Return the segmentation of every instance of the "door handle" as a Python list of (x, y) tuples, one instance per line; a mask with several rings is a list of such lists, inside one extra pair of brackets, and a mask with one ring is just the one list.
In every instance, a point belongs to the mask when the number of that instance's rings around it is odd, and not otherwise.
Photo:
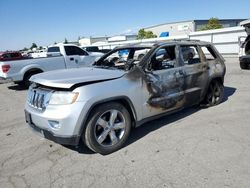
[(71, 56), (70, 61), (74, 61), (74, 58), (72, 57)]

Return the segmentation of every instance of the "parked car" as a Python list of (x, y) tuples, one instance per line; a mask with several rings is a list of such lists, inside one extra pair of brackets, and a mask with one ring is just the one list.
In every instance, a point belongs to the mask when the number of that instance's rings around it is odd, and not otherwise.
[(47, 57), (38, 58), (30, 59), (25, 59), (13, 61), (0, 61), (0, 77), (4, 79), (10, 79), (16, 83), (27, 86), (29, 85), (29, 78), (33, 75), (44, 72), (61, 69), (77, 68), (92, 65), (96, 59), (101, 57), (103, 55), (96, 55), (90, 54), (86, 51), (82, 49), (77, 46), (70, 44), (57, 44), (57, 45), (49, 47), (47, 53)]
[[(25, 109), (26, 122), (38, 133), (48, 139), (61, 144), (70, 145), (78, 145), (81, 140), (93, 151), (103, 154), (108, 154), (121, 148), (126, 141), (130, 133), (132, 127), (137, 127), (145, 122), (183, 109), (194, 105), (201, 104), (208, 106), (213, 106), (219, 104), (223, 99), (225, 67), (223, 58), (211, 43), (195, 41), (171, 41), (166, 43), (133, 45), (116, 48), (102, 57), (90, 68), (77, 69), (48, 72), (37, 75), (31, 77), (32, 84), (29, 89)], [(110, 56), (118, 55), (120, 51), (128, 51), (128, 55), (119, 59), (114, 62)], [(142, 50), (149, 51), (140, 61), (133, 55)]]
[(109, 52), (112, 50), (110, 49), (99, 49), (99, 47), (97, 46), (86, 46), (82, 47), (83, 49), (89, 52), (99, 52), (104, 54)]
[(11, 61), (16, 60), (25, 59), (25, 56), (24, 58), (20, 52), (6, 51), (8, 52), (0, 52), (0, 61)]
[(247, 35), (247, 36), (244, 42), (240, 43), (240, 50), (239, 57), (240, 65), (241, 69), (250, 69), (250, 20), (246, 20), (240, 23), (240, 25), (244, 27), (245, 27), (245, 28)]

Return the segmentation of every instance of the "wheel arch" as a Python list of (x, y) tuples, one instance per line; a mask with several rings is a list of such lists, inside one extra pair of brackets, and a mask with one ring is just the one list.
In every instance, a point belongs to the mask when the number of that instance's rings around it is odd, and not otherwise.
[(34, 73), (36, 74), (44, 72), (42, 69), (38, 68), (32, 68), (27, 70), (26, 70), (25, 74), (24, 72), (23, 80), (28, 76), (31, 74), (35, 74)]
[(209, 86), (212, 82), (216, 80), (217, 81), (221, 83), (222, 84), (224, 84), (224, 78), (221, 76), (213, 76), (215, 77), (211, 77), (207, 83), (207, 84), (205, 88), (205, 93), (204, 91), (203, 95), (201, 99), (203, 99), (201, 101), (204, 99), (208, 91)]
[(209, 82), (209, 85), (212, 81), (216, 81), (215, 80), (221, 83), (222, 84), (224, 84), (224, 78), (220, 76), (214, 76), (216, 77), (212, 77)]
[[(97, 107), (103, 104), (112, 102), (116, 102), (122, 104), (128, 111), (130, 115), (132, 124), (132, 125), (130, 126), (135, 127), (136, 121), (137, 121), (137, 117), (135, 109), (133, 104), (131, 100), (126, 96), (119, 96), (117, 97), (113, 97), (98, 101), (93, 104), (92, 105), (89, 109), (81, 124), (80, 133), (79, 131), (79, 136), (82, 136), (82, 135), (84, 132), (86, 127), (86, 123), (87, 123), (90, 117), (90, 115), (96, 107)], [(79, 137), (79, 141), (80, 141), (80, 137)]]
[(44, 72), (44, 69), (41, 65), (37, 64), (30, 64), (26, 66), (24, 66), (20, 71), (21, 76), (22, 74), (21, 80), (25, 79), (24, 78), (25, 74), (27, 75), (28, 72), (37, 71), (39, 70), (40, 71)]

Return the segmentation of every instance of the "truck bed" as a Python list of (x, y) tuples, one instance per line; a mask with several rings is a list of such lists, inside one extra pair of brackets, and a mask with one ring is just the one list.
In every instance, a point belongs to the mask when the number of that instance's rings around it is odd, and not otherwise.
[[(0, 61), (0, 77), (4, 79), (10, 79), (10, 77), (12, 81), (18, 81), (23, 79), (23, 76), (25, 72), (34, 68), (35, 69), (39, 69), (44, 72), (47, 71), (59, 69), (64, 69), (66, 68), (65, 61), (63, 56), (57, 56), (55, 57), (46, 57), (27, 59), (18, 60), (8, 61)], [(3, 72), (2, 67), (4, 65), (9, 65), (10, 67), (9, 71), (6, 73)]]

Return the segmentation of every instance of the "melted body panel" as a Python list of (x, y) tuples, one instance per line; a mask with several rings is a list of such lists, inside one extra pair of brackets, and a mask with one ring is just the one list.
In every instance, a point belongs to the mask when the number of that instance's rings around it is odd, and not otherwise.
[(212, 59), (207, 59), (201, 50), (200, 47), (195, 45), (199, 54), (199, 59), (193, 64), (185, 64), (183, 59), (180, 57), (181, 53), (180, 47), (177, 46), (175, 51), (176, 55), (176, 66), (168, 69), (155, 70), (147, 71), (139, 66), (134, 67), (126, 76), (133, 81), (134, 80), (141, 79), (142, 84), (143, 114), (143, 118), (175, 110), (194, 105), (200, 103), (203, 99), (206, 93), (206, 91), (211, 79), (217, 77), (224, 78), (225, 73), (225, 69), (224, 60), (218, 55)]

